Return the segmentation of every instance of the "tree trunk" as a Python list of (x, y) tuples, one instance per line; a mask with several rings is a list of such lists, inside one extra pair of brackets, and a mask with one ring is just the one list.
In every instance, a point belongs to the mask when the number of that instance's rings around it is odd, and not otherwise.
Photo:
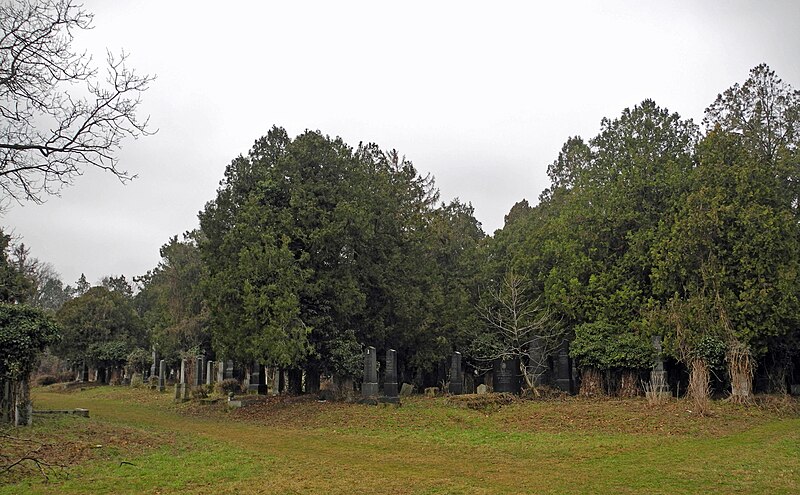
[(687, 396), (693, 401), (696, 411), (701, 415), (706, 416), (710, 411), (710, 369), (704, 360), (700, 359), (693, 359), (690, 364), (690, 377), (687, 392)]
[(581, 369), (582, 377), (579, 395), (587, 397), (595, 397), (604, 396), (602, 373), (595, 368), (589, 367), (585, 367)]
[(731, 384), (731, 393), (729, 400), (735, 403), (746, 403), (752, 401), (752, 385), (754, 369), (753, 359), (748, 348), (738, 341), (731, 345), (726, 357), (728, 363), (728, 367)]
[(32, 425), (32, 403), (30, 397), (30, 377), (26, 377), (16, 385), (17, 391), (14, 409), (14, 426), (28, 426)]
[(633, 370), (626, 369), (621, 371), (620, 381), (617, 393), (618, 397), (628, 398), (640, 396), (640, 390), (638, 382), (638, 373)]

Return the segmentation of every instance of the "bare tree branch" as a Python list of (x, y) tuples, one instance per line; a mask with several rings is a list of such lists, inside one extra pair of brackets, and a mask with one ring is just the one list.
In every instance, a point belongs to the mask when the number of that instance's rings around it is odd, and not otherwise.
[(41, 203), (46, 195), (57, 194), (63, 186), (68, 185), (89, 166), (110, 172), (124, 183), (136, 177), (119, 167), (117, 154), (125, 137), (137, 137), (154, 133), (149, 127), (149, 117), (142, 121), (136, 117), (143, 93), (155, 77), (148, 75), (141, 76), (125, 65), (127, 54), (117, 56), (107, 53), (107, 68), (105, 80), (101, 81), (89, 55), (72, 51), (73, 30), (91, 29), (92, 16), (70, 0), (41, 0), (32, 2), (14, 1), (0, 4), (0, 190), (4, 199)]

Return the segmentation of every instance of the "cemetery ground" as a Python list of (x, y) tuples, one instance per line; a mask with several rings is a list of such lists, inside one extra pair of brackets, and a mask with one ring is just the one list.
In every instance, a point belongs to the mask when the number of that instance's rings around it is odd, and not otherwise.
[(747, 407), (715, 400), (710, 417), (698, 416), (685, 399), (654, 407), (644, 399), (585, 399), (573, 397), (512, 401), (508, 404), (470, 402), (470, 398), (421, 397), (404, 398), (403, 406), (320, 402), (313, 397), (271, 397), (242, 409), (228, 410), (225, 404), (172, 403), (173, 394), (126, 387), (104, 386), (69, 392), (54, 387), (33, 389), (35, 409), (89, 408), (90, 419), (74, 416), (36, 417), (34, 426), (11, 432), (26, 445), (41, 445), (38, 456), (64, 468), (47, 469), (49, 481), (34, 467), (0, 475), (0, 494), (141, 493), (266, 493), (423, 493), (427, 494), (480, 493), (800, 493), (800, 405), (795, 397), (766, 397)]

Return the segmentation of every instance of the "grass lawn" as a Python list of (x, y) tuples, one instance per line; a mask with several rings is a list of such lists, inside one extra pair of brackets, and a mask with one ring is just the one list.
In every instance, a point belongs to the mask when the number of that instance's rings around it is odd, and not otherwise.
[(318, 402), (309, 398), (276, 399), (230, 412), (222, 405), (172, 404), (170, 395), (141, 389), (99, 387), (71, 393), (34, 389), (36, 409), (89, 408), (91, 419), (69, 417), (38, 419), (35, 427), (13, 431), (13, 435), (38, 439), (43, 445), (42, 456), (69, 467), (55, 471), (47, 483), (36, 470), (0, 477), (0, 494), (139, 493), (237, 493), (410, 493), (433, 494), (479, 493), (745, 493), (800, 494), (800, 420), (797, 400), (776, 400), (760, 407), (715, 403), (712, 417), (700, 417), (690, 411), (691, 403), (677, 400), (655, 409), (642, 400), (558, 400), (526, 401), (477, 411), (441, 398), (414, 397), (400, 407)]

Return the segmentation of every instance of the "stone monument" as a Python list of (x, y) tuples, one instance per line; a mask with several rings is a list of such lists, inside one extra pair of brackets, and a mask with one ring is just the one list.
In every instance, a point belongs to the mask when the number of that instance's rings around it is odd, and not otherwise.
[(363, 398), (373, 398), (378, 396), (379, 392), (377, 380), (377, 366), (376, 351), (375, 347), (369, 346), (366, 350), (364, 356), (364, 375), (361, 389)]
[(386, 368), (384, 380), (384, 402), (399, 402), (398, 394), (397, 371), (397, 352), (393, 349), (388, 349), (386, 352)]
[(462, 356), (460, 352), (455, 352), (452, 357), (449, 375), (449, 384), (448, 393), (455, 395), (459, 395), (463, 393), (463, 385), (464, 379), (461, 367)]
[(250, 393), (254, 393), (260, 395), (267, 395), (267, 390), (266, 379), (263, 366), (256, 362), (254, 362), (251, 369), (249, 378), (248, 391)]
[(568, 342), (564, 340), (558, 350), (555, 369), (555, 386), (561, 390), (569, 393), (573, 392), (572, 387), (571, 364), (568, 352)]
[(158, 392), (164, 392), (166, 387), (166, 361), (162, 359), (159, 363), (158, 386)]
[(655, 354), (653, 365), (650, 375), (650, 381), (648, 394), (653, 394), (658, 397), (666, 396), (671, 398), (671, 392), (668, 384), (667, 373), (664, 368), (664, 363), (662, 355), (662, 344), (660, 335), (655, 335), (651, 337), (651, 341)]
[(504, 393), (520, 394), (520, 381), (519, 358), (514, 359), (496, 359), (493, 363), (493, 391), (497, 393)]
[(215, 368), (214, 367), (215, 362), (210, 360), (206, 362), (206, 373), (205, 375), (206, 379), (205, 381), (206, 385), (210, 385), (213, 383), (214, 377), (214, 372)]
[(181, 362), (181, 367), (179, 379), (179, 383), (175, 383), (175, 402), (180, 402), (185, 401), (189, 399), (189, 389), (186, 382), (187, 375), (187, 360), (183, 359)]

